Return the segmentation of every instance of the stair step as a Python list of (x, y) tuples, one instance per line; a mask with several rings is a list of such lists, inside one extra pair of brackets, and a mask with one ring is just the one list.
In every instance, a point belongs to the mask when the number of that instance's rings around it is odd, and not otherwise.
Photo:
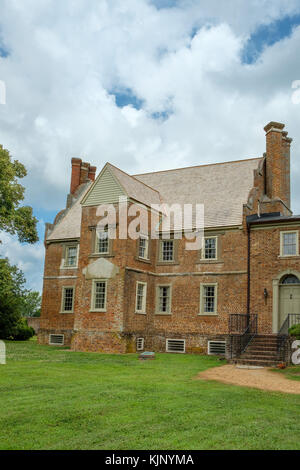
[(270, 360), (267, 360), (247, 359), (239, 359), (235, 360), (236, 365), (237, 364), (248, 365), (266, 366), (270, 367), (275, 366), (281, 361)]
[(276, 357), (278, 356), (278, 352), (277, 351), (259, 350), (254, 350), (246, 349), (246, 351), (242, 354), (245, 354), (255, 356), (265, 356)]
[(245, 360), (243, 359), (252, 360), (263, 360), (270, 361), (279, 362), (279, 357), (277, 356), (266, 356), (256, 355), (254, 356), (246, 354), (244, 354), (240, 356), (240, 359)]

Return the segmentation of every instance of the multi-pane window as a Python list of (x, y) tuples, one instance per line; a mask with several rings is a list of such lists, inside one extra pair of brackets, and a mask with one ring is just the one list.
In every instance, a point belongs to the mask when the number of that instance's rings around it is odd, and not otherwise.
[(104, 311), (106, 308), (106, 285), (107, 287), (106, 281), (94, 281), (93, 302), (93, 309), (96, 310), (100, 310)]
[(138, 282), (137, 281), (136, 288), (136, 312), (139, 313), (145, 313), (146, 309), (146, 287), (147, 289), (146, 283)]
[(213, 285), (207, 285), (203, 284), (201, 285), (200, 296), (200, 314), (216, 314), (217, 312), (217, 285), (211, 284)]
[(149, 245), (148, 239), (144, 237), (140, 237), (139, 240), (139, 258), (146, 259), (148, 259), (148, 243)]
[(164, 261), (173, 261), (174, 259), (174, 241), (172, 240), (162, 240), (161, 243), (161, 260)]
[(281, 233), (282, 249), (282, 256), (290, 256), (297, 255), (298, 253), (298, 245), (297, 247), (298, 241), (298, 233), (296, 232), (283, 232)]
[(66, 249), (65, 266), (72, 267), (77, 265), (77, 246), (67, 246)]
[(62, 297), (62, 311), (65, 312), (71, 312), (73, 311), (74, 295), (74, 288), (72, 287), (65, 287), (63, 288)]
[(206, 259), (216, 259), (217, 257), (217, 238), (215, 237), (205, 237), (204, 240), (203, 258)]
[(171, 287), (169, 286), (158, 286), (158, 306), (157, 311), (160, 313), (170, 313), (171, 297)]
[(108, 232), (108, 228), (106, 225), (103, 230), (99, 231), (96, 232), (97, 237), (96, 238), (96, 249), (97, 253), (106, 254), (109, 252), (109, 243)]

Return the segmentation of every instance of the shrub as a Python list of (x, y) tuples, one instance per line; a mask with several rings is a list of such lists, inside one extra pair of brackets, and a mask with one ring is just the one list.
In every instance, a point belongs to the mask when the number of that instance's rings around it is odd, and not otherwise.
[(22, 320), (18, 322), (14, 329), (12, 336), (12, 339), (18, 341), (24, 341), (30, 339), (35, 333), (34, 329), (31, 327), (29, 327), (26, 320), (22, 319)]
[(294, 336), (298, 339), (296, 340), (300, 340), (300, 324), (296, 324), (289, 328), (289, 334), (292, 336)]

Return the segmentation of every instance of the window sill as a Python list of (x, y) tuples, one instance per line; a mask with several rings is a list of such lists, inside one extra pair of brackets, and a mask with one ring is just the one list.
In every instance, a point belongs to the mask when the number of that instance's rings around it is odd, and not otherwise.
[(155, 316), (156, 315), (171, 316), (172, 315), (171, 311), (170, 313), (162, 312), (155, 312)]
[(141, 315), (145, 315), (148, 313), (145, 312), (135, 311), (135, 314)]
[(218, 313), (198, 313), (198, 316), (204, 316), (211, 317), (218, 316)]
[(158, 261), (157, 264), (157, 266), (175, 265), (179, 265), (180, 263), (177, 261)]
[(64, 266), (60, 267), (60, 270), (71, 270), (78, 269), (78, 265), (74, 266)]
[(73, 314), (74, 312), (74, 310), (70, 311), (60, 311), (60, 314)]
[(100, 310), (93, 309), (89, 310), (89, 313), (106, 313), (106, 310)]
[(281, 259), (295, 259), (300, 258), (300, 255), (298, 254), (296, 255), (279, 255), (278, 258)]
[(216, 259), (201, 259), (196, 262), (196, 264), (224, 264), (224, 261)]
[(135, 257), (135, 260), (139, 261), (144, 263), (151, 264), (151, 263), (150, 259), (141, 258), (139, 257)]
[(107, 258), (114, 257), (114, 255), (110, 253), (94, 253), (87, 256), (90, 258), (98, 258), (103, 257)]

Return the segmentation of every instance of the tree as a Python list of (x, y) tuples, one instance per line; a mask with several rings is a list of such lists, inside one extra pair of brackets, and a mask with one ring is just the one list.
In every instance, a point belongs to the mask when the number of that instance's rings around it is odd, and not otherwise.
[(0, 339), (27, 339), (33, 335), (33, 331), (22, 317), (22, 311), (24, 303), (23, 297), (28, 292), (24, 289), (25, 279), (23, 273), (15, 266), (10, 265), (8, 259), (0, 259)]
[(23, 302), (22, 309), (22, 315), (25, 317), (39, 317), (40, 315), (41, 303), (41, 298), (40, 293), (36, 291), (32, 291), (28, 290), (27, 292), (23, 294), (22, 301)]
[(25, 188), (18, 182), (18, 178), (24, 178), (27, 173), (24, 165), (16, 160), (12, 161), (9, 152), (0, 145), (0, 229), (12, 234), (17, 234), (19, 241), (22, 242), (35, 243), (38, 239), (36, 226), (37, 220), (33, 215), (31, 206), (20, 206), (20, 202), (24, 199), (24, 194)]

